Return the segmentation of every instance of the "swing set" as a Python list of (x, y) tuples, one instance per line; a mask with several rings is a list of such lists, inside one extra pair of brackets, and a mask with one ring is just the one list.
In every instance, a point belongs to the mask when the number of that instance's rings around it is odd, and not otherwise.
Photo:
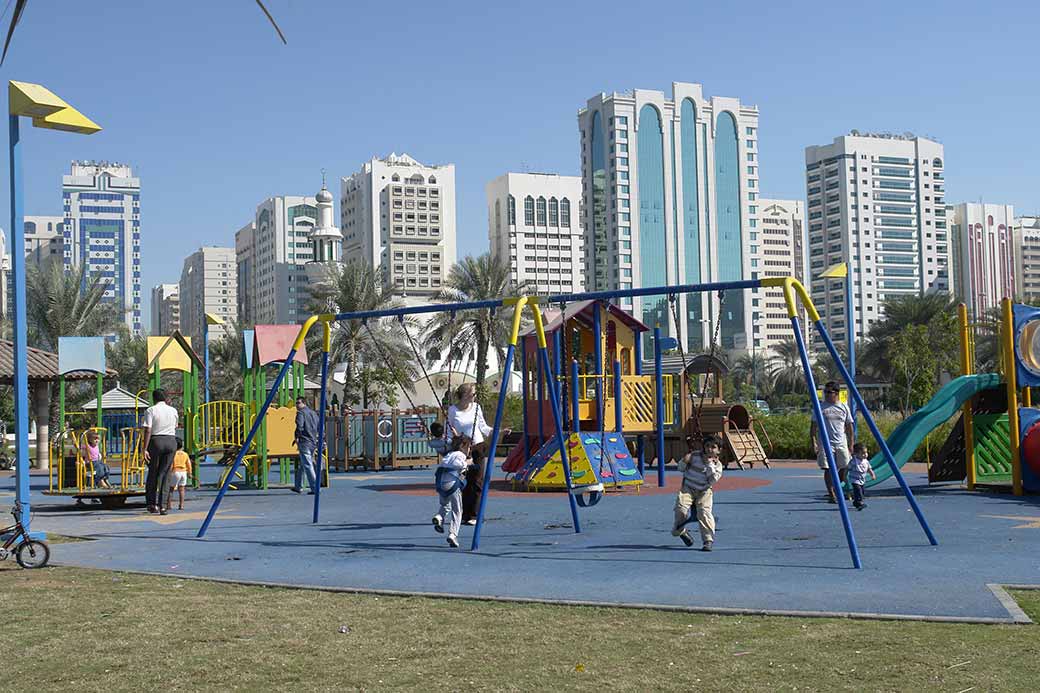
[[(890, 469), (930, 544), (938, 543), (892, 453), (839, 354), (808, 293), (796, 278), (783, 277), (570, 294), (547, 297), (526, 297), (348, 313), (314, 315), (303, 324), (256, 418), (232, 467), (232, 472), (241, 464), (247, 448), (257, 433), (262, 416), (271, 405), (277, 388), (285, 378), (296, 353), (315, 324), (321, 323), (323, 332), (318, 450), (324, 448), (327, 381), (332, 322), (358, 319), (362, 320), (466, 309), (513, 309), (512, 324), (503, 373), (508, 373), (512, 368), (524, 310), (529, 310), (533, 320), (537, 359), (546, 373), (553, 372), (541, 306), (587, 300), (606, 300), (623, 297), (666, 296), (671, 294), (777, 288), (783, 293), (810, 396), (814, 420), (821, 430), (826, 427), (808, 354), (800, 327), (800, 308), (806, 312), (835, 363)], [(479, 548), (509, 380), (503, 377), (499, 391), (482, 494), (471, 549)], [(562, 389), (558, 381), (546, 390), (567, 490), (575, 489), (564, 435)], [(862, 568), (859, 551), (843, 494), (838, 494), (838, 508), (853, 566)], [(204, 537), (214, 519), (230, 483), (226, 478), (196, 536)], [(831, 479), (836, 488), (840, 484), (832, 447), (825, 435), (821, 440)], [(573, 492), (567, 494), (574, 532), (582, 532), (576, 496)], [(320, 520), (320, 485), (314, 496), (312, 523)], [(655, 374), (658, 404), (663, 411), (660, 372)], [(663, 431), (657, 430), (659, 449), (663, 449)], [(663, 484), (664, 471), (662, 463), (659, 467), (659, 482)], [(656, 350), (662, 343), (657, 339)]]

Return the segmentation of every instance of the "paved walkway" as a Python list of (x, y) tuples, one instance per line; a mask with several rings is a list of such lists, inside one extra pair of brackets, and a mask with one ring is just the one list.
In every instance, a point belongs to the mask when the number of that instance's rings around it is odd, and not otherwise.
[[(334, 474), (332, 488), (322, 492), (322, 522), (311, 525), (311, 498), (280, 490), (229, 493), (205, 540), (194, 538), (215, 493), (211, 490), (191, 492), (187, 510), (162, 517), (145, 514), (138, 505), (118, 511), (75, 508), (69, 500), (41, 496), (45, 477), (34, 477), (35, 529), (93, 539), (53, 547), (57, 564), (321, 587), (688, 608), (823, 612), (1008, 620), (1012, 615), (988, 584), (1040, 584), (1040, 498), (969, 492), (950, 487), (927, 487), (923, 473), (911, 472), (908, 477), (941, 545), (931, 548), (897, 487), (887, 484), (872, 490), (868, 508), (852, 515), (864, 567), (853, 570), (836, 506), (824, 503), (819, 472), (811, 465), (776, 465), (772, 470), (730, 471), (715, 501), (720, 528), (714, 553), (689, 550), (669, 534), (672, 498), (659, 493), (609, 495), (596, 507), (581, 510), (583, 534), (573, 534), (566, 498), (560, 494), (492, 494), (480, 552), (449, 549), (428, 521), (436, 505), (432, 494), (421, 490), (432, 478), (427, 471)], [(12, 500), (13, 479), (0, 476), (0, 508)], [(469, 547), (470, 528), (463, 528), (463, 548)], [(669, 484), (676, 484), (677, 473), (669, 470)]]

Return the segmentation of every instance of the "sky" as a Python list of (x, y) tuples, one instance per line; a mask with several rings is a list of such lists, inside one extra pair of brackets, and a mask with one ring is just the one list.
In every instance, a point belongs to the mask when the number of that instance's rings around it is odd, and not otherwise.
[[(104, 127), (91, 137), (31, 128), (22, 121), (26, 214), (61, 214), (61, 178), (74, 158), (130, 162), (141, 179), (142, 292), (144, 324), (152, 285), (178, 281), (184, 257), (202, 245), (234, 246), (234, 232), (253, 218), (257, 204), (272, 195), (312, 195), (319, 189), (323, 167), (338, 201), (338, 181), (373, 157), (405, 151), (424, 163), (456, 165), (459, 255), (480, 254), (488, 249), (484, 184), (509, 170), (581, 174), (577, 112), (593, 94), (642, 88), (670, 92), (673, 81), (702, 83), (706, 96), (731, 96), (760, 108), (760, 176), (762, 197), (804, 199), (804, 149), (857, 129), (926, 135), (944, 143), (948, 202), (984, 201), (1014, 204), (1017, 213), (1040, 212), (1036, 167), (1040, 145), (1034, 126), (1040, 106), (1035, 30), (1040, 24), (1040, 3), (1004, 1), (742, 2), (631, 3), (527, 0), (521, 3), (306, 0), (264, 0), (289, 40), (284, 46), (252, 0), (191, 0), (177, 2), (30, 0), (0, 73), (4, 79), (42, 83)], [(2, 167), (3, 228), (9, 228), (8, 168)]]

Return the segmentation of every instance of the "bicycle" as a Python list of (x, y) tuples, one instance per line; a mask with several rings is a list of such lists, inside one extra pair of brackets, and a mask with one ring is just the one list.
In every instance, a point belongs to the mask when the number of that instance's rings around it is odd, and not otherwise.
[(0, 537), (11, 533), (0, 548), (0, 561), (6, 560), (13, 552), (19, 565), (26, 569), (42, 568), (48, 564), (50, 556), (50, 549), (45, 542), (30, 538), (20, 520), (21, 510), (21, 504), (16, 502), (11, 512), (15, 519), (15, 524), (0, 530)]

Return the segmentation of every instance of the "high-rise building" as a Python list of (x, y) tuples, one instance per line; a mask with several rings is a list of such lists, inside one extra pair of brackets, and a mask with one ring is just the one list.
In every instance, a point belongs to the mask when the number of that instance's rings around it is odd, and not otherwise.
[(973, 203), (963, 203), (946, 207), (949, 224), (952, 257), (951, 272), (956, 295), (966, 304), (972, 319), (979, 319), (988, 311), (999, 306), (1002, 298), (1014, 296), (1016, 289), (1016, 275), (1013, 228), (1014, 214), (1012, 205)]
[(151, 291), (150, 322), (150, 334), (156, 336), (167, 336), (180, 329), (179, 284), (170, 283), (156, 285)]
[(63, 222), (63, 217), (55, 216), (24, 216), (24, 234), (27, 266), (32, 265), (42, 267), (51, 262), (64, 263)]
[[(700, 84), (673, 83), (671, 99), (659, 91), (638, 90), (593, 96), (578, 114), (581, 143), (586, 269), (585, 283), (588, 291), (747, 279), (758, 275), (749, 267), (748, 234), (759, 226), (758, 107), (743, 105), (737, 98), (704, 96)], [(704, 293), (677, 297), (679, 333), (690, 352), (708, 348), (709, 332), (720, 312), (719, 303), (714, 294)], [(721, 350), (743, 350), (749, 348), (751, 303), (744, 291), (729, 291), (721, 310)], [(621, 301), (648, 325), (660, 324), (665, 333), (674, 334), (672, 309), (665, 296)]]
[(235, 233), (236, 264), (237, 274), (237, 296), (238, 302), (237, 313), (239, 322), (245, 326), (252, 326), (256, 324), (252, 311), (252, 298), (255, 292), (254, 279), (254, 261), (255, 221), (251, 221)]
[(234, 248), (204, 246), (185, 258), (179, 283), (180, 329), (184, 334), (201, 340), (206, 322), (205, 314), (212, 314), (223, 321), (223, 325), (212, 326), (210, 330), (210, 338), (232, 332), (237, 312), (237, 294), (236, 257)]
[(529, 292), (543, 295), (584, 291), (585, 268), (583, 238), (580, 221), (581, 177), (540, 173), (507, 173), (486, 184), (491, 255), (500, 258), (510, 268), (513, 282), (524, 284)]
[(62, 179), (64, 211), (63, 228), (63, 251), (65, 267), (86, 266), (88, 273), (108, 278), (111, 282), (104, 301), (117, 304), (124, 312), (126, 325), (134, 333), (141, 333), (142, 327), (140, 283), (140, 182), (129, 165), (109, 162), (72, 161), (70, 174)]
[(453, 164), (427, 166), (406, 155), (393, 153), (382, 159), (375, 158), (363, 164), (360, 171), (341, 180), (341, 229), (343, 236), (343, 257), (367, 262), (381, 272), (385, 286), (398, 295), (433, 296), (441, 289), (456, 258), (455, 172)]
[[(760, 278), (777, 277), (795, 277), (807, 287), (804, 227), (804, 202), (800, 200), (788, 200), (759, 198), (758, 203), (758, 226), (748, 233), (748, 250), (751, 268)], [(783, 295), (774, 289), (755, 289), (750, 292), (752, 333), (755, 349), (768, 349), (786, 340), (792, 339), (791, 323)]]
[(1040, 300), (1040, 216), (1022, 216), (1014, 220), (1013, 227), (1015, 240), (1016, 278), (1016, 291), (1019, 297), (1025, 300), (1035, 301)]
[[(310, 237), (319, 217), (315, 198), (311, 196), (279, 196), (266, 199), (257, 207), (254, 223), (243, 227), (236, 235), (236, 256), (239, 279), (243, 280), (247, 292), (239, 308), (239, 315), (244, 324), (295, 324), (304, 321), (310, 314), (307, 276), (305, 265), (313, 259)], [(182, 316), (184, 311), (182, 295)]]
[(884, 300), (900, 296), (951, 291), (949, 231), (947, 227), (944, 185), (943, 145), (925, 138), (907, 135), (853, 133), (835, 138), (832, 144), (806, 147), (807, 217), (812, 298), (834, 340), (846, 342), (845, 287), (841, 281), (816, 281), (814, 277), (829, 266), (843, 262), (849, 263), (856, 322), (854, 336), (860, 340), (873, 323), (882, 318)]

